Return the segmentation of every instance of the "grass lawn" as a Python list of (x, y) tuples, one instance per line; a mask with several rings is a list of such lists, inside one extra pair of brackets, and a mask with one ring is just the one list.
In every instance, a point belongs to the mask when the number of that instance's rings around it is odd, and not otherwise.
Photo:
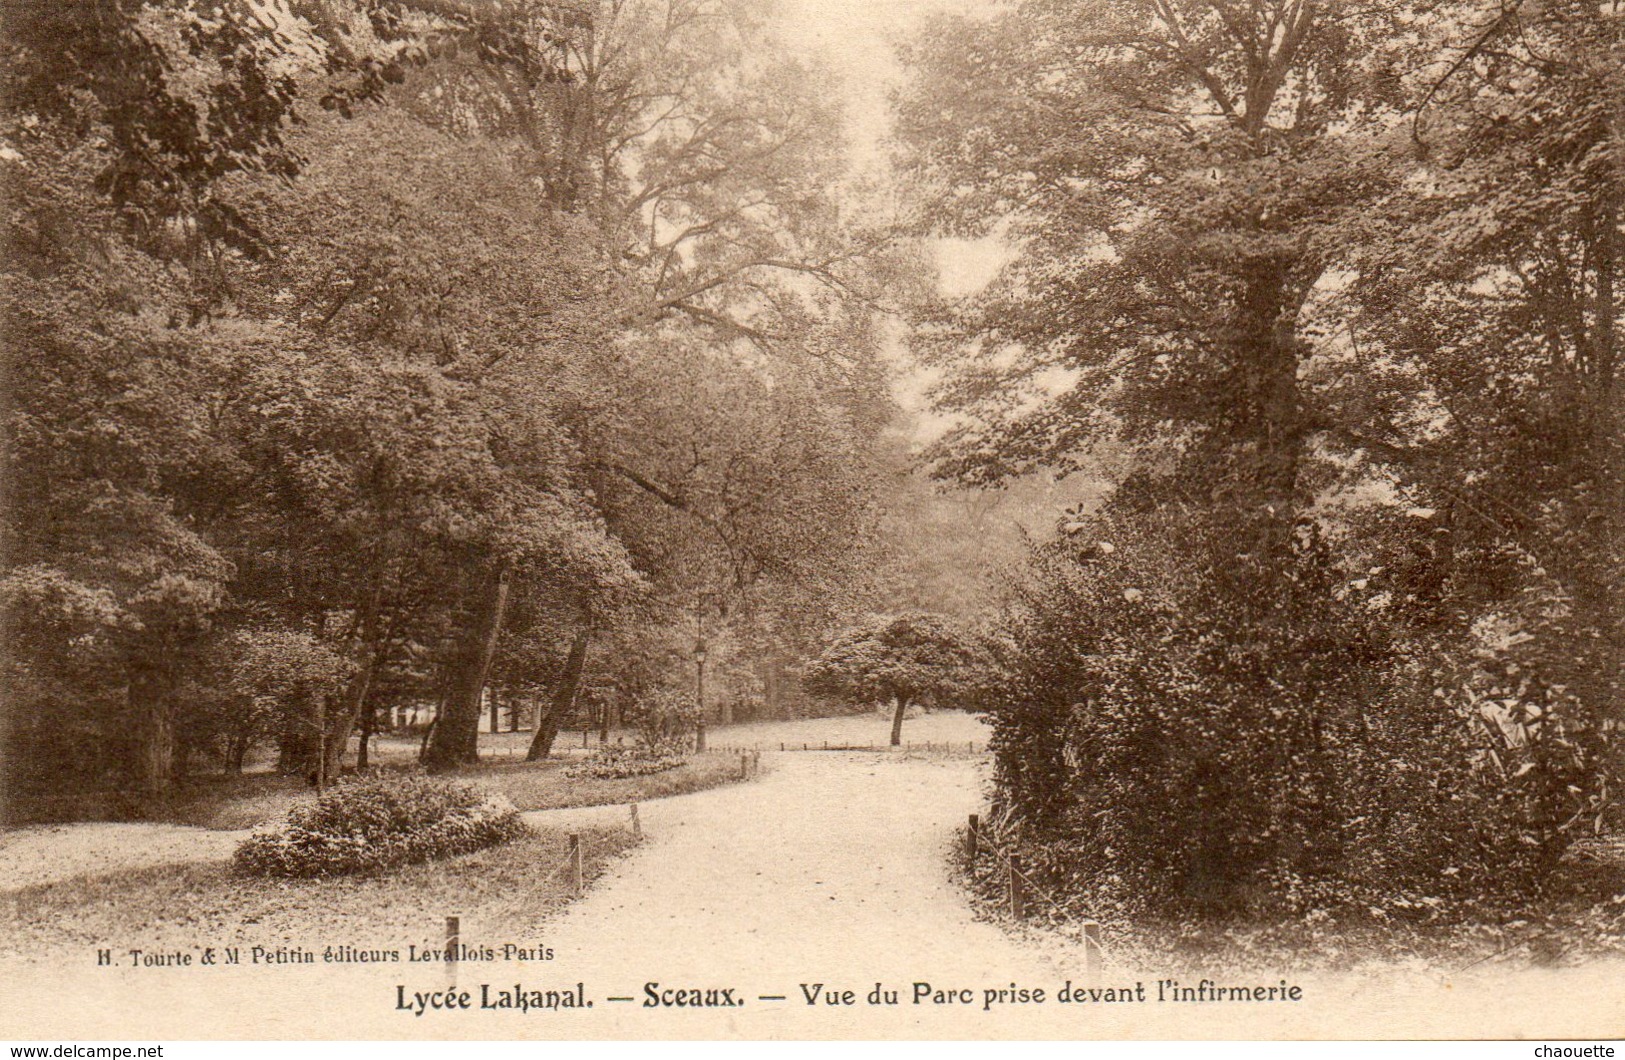
[[(111, 940), (156, 950), (212, 946), (323, 946), (334, 942), (403, 949), (409, 943), (431, 947), (443, 941), (445, 916), (460, 915), (464, 943), (534, 940), (537, 922), (571, 899), (566, 872), (552, 872), (567, 856), (567, 837), (559, 832), (539, 831), (509, 843), (455, 858), (398, 868), (375, 876), (307, 880), (263, 879), (236, 875), (227, 863), (171, 866), (36, 886), (0, 896), (0, 908), (10, 927), (0, 943), (0, 959), (44, 963), (54, 961), (83, 962), (95, 946), (107, 946)], [(637, 840), (623, 828), (582, 829), (584, 877), (590, 879)]]
[[(534, 762), (500, 760), (448, 774), (507, 796), (521, 811), (644, 801), (719, 786), (739, 779), (739, 760), (736, 754), (692, 755), (686, 765), (662, 773), (616, 780), (569, 777), (565, 772), (581, 759)], [(233, 830), (249, 828), (283, 816), (294, 802), (313, 793), (303, 778), (264, 773), (239, 776), (211, 776), (192, 779), (181, 796), (148, 812), (144, 819), (215, 829)]]

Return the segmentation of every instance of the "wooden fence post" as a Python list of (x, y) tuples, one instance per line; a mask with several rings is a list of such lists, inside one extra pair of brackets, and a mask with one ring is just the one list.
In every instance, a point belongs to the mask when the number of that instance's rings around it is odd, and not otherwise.
[(1085, 969), (1088, 976), (1098, 978), (1102, 969), (1102, 948), (1100, 924), (1093, 920), (1084, 920), (1083, 931), (1085, 955)]
[(444, 964), (449, 986), (455, 986), (458, 963), (456, 955), (460, 940), (460, 918), (456, 916), (446, 916), (445, 921), (445, 939)]
[(747, 778), (748, 774), (748, 755), (742, 751), (739, 756), (740, 762), (740, 779), (743, 780)]
[(580, 837), (578, 833), (569, 833), (569, 856), (572, 888), (574, 896), (578, 897), (582, 894), (584, 889), (583, 870)]
[(1025, 908), (1025, 896), (1022, 876), (1020, 871), (1021, 859), (1019, 853), (1012, 852), (1009, 856), (1008, 879), (1008, 894), (1011, 913), (1014, 918), (1019, 920), (1024, 918)]
[(979, 853), (978, 821), (978, 814), (973, 813), (968, 816), (967, 837), (968, 856), (973, 870)]
[(630, 806), (630, 810), (631, 830), (635, 836), (641, 837), (643, 833), (641, 827), (638, 804), (634, 802)]

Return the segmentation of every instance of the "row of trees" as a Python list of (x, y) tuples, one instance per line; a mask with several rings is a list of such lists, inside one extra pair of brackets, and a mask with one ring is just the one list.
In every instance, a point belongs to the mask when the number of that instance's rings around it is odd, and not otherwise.
[(1000, 787), (1031, 833), (1082, 886), (1161, 910), (1272, 911), (1390, 899), (1395, 883), (1426, 896), (1538, 891), (1573, 838), (1609, 824), (1618, 760), (1612, 737), (1625, 709), (1625, 451), (1617, 353), (1625, 150), (1625, 13), (1608, 3), (1027, 0), (989, 19), (940, 19), (909, 56), (914, 81), (899, 103), (907, 165), (930, 195), (927, 230), (964, 237), (1003, 232), (1014, 259), (984, 292), (922, 309), (920, 345), (946, 366), (939, 402), (961, 419), (932, 455), (942, 477), (990, 485), (1030, 471), (1068, 474), (1107, 453), (1128, 466), (1106, 503), (1069, 512), (1059, 540), (1037, 549), (1003, 622), (1010, 678), (994, 715)]
[(757, 9), (713, 0), (590, 0), (586, 3), (310, 0), (268, 3), (108, 0), (49, 6), (18, 0), (0, 6), (6, 65), (0, 151), (6, 186), (3, 335), (8, 404), (4, 594), (11, 792), (110, 782), (160, 794), (202, 753), (240, 764), (255, 739), (276, 738), (285, 768), (329, 773), (382, 703), (427, 699), (440, 707), (425, 758), (438, 767), (473, 760), (482, 695), (490, 687), (545, 702), (532, 755), (546, 754), (598, 642), (611, 643), (628, 682), (660, 682), (674, 640), (703, 621), (739, 643), (797, 647), (834, 611), (870, 526), (874, 438), (889, 415), (866, 296), (876, 243), (836, 208), (838, 125), (817, 71), (783, 54)]

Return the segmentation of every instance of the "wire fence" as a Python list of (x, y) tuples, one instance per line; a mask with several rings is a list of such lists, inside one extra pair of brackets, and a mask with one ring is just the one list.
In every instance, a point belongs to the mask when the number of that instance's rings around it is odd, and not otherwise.
[[(537, 895), (562, 875), (568, 900), (575, 900), (584, 895), (587, 881), (587, 866), (591, 859), (590, 841), (579, 830), (566, 833), (566, 854), (543, 874), (515, 901), (481, 913), (480, 922), (505, 926), (505, 931), (515, 922), (535, 911), (534, 904)], [(464, 959), (461, 944), (463, 917), (448, 914), (444, 919), (444, 962), (449, 983), (455, 985), (457, 967)], [(628, 803), (625, 829), (640, 841), (644, 835), (638, 803)]]

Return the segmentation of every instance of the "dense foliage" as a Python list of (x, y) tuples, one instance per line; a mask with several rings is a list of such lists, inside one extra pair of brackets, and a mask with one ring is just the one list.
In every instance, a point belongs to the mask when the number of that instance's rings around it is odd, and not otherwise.
[(1560, 856), (1581, 836), (1613, 827), (1623, 717), (1625, 465), (1617, 359), (1624, 22), (1609, 5), (1388, 4), (1172, 0), (1029, 0), (986, 20), (939, 20), (911, 55), (915, 81), (901, 101), (906, 164), (925, 190), (922, 231), (1004, 241), (1010, 261), (983, 291), (920, 307), (921, 348), (945, 369), (938, 402), (958, 423), (931, 454), (940, 476), (986, 485), (1034, 470), (1115, 469), (1111, 494), (1058, 519), (1058, 540), (1036, 546), (1003, 621), (1009, 680), (994, 696), (999, 792), (1040, 859), (1077, 891), (1159, 915), (1458, 914), (1469, 899), (1523, 899), (1561, 885)]
[[(831, 204), (840, 172), (835, 112), (750, 6), (695, 0), (604, 0), (578, 9), (531, 3), (99, 1), (64, 5), (3, 4), (0, 164), (6, 186), (1, 324), (7, 399), (3, 569), (8, 799), (110, 788), (161, 798), (191, 770), (240, 767), (264, 751), (319, 783), (398, 706), (435, 710), (423, 757), (434, 768), (471, 762), (489, 702), (536, 725), (540, 756), (591, 685), (621, 700), (688, 676), (668, 649), (703, 624), (719, 647), (762, 645), (793, 661), (854, 579), (872, 520), (869, 442), (889, 416), (864, 289), (872, 240), (847, 226)], [(756, 694), (751, 659), (716, 660), (726, 704)]]

